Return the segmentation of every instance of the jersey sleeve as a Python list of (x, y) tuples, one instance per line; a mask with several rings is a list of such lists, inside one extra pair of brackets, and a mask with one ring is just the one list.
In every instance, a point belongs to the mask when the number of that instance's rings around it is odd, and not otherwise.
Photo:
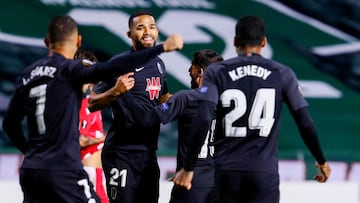
[(216, 83), (216, 70), (218, 70), (220, 68), (218, 64), (211, 64), (206, 68), (203, 79), (202, 84), (199, 90), (202, 94), (202, 95), (200, 99), (212, 102), (216, 104), (218, 103), (218, 99), (219, 95), (218, 89)]
[(6, 113), (3, 120), (3, 129), (7, 134), (14, 145), (16, 147), (23, 153), (25, 153), (27, 148), (27, 140), (22, 129), (22, 121), (25, 115), (24, 105), (21, 102), (21, 100), (19, 90), (17, 90), (10, 101), (7, 112)]
[(120, 54), (105, 62), (97, 63), (91, 66), (86, 65), (82, 63), (82, 60), (74, 60), (70, 66), (70, 75), (74, 82), (83, 83), (96, 83), (102, 80), (112, 77), (121, 75), (130, 72), (134, 71), (135, 68), (144, 64), (151, 59), (156, 57), (164, 51), (162, 44), (154, 47), (144, 49), (139, 51), (133, 52), (126, 54)]
[(199, 100), (197, 103), (197, 111), (194, 115), (191, 126), (193, 126), (189, 131), (187, 135), (188, 139), (191, 140), (191, 144), (188, 149), (187, 153), (185, 155), (184, 159), (183, 166), (186, 171), (190, 171), (194, 170), (195, 165), (202, 146), (205, 140), (211, 125), (213, 119), (215, 114), (215, 104), (209, 101)]
[(320, 144), (315, 127), (312, 120), (309, 112), (307, 107), (303, 107), (295, 111), (291, 111), (292, 116), (293, 116), (299, 130), (302, 139), (309, 150), (313, 156), (319, 164), (324, 164), (326, 160), (321, 148)]
[(183, 112), (188, 104), (191, 97), (190, 95), (193, 93), (192, 90), (183, 90), (176, 93), (172, 96), (170, 98), (167, 102), (163, 103), (155, 108), (155, 110), (160, 120), (163, 124), (169, 123), (170, 121), (175, 120), (177, 116)]
[(308, 105), (308, 104), (304, 98), (300, 87), (298, 83), (298, 80), (295, 74), (292, 70), (287, 68), (288, 69), (284, 69), (284, 71), (280, 74), (282, 75), (283, 87), (287, 87), (283, 89), (283, 95), (285, 103), (288, 105), (289, 109), (293, 110), (294, 111), (303, 107), (309, 106)]
[(114, 86), (114, 82), (113, 82), (110, 80), (106, 80), (102, 81), (94, 85), (92, 91), (97, 94), (105, 92)]

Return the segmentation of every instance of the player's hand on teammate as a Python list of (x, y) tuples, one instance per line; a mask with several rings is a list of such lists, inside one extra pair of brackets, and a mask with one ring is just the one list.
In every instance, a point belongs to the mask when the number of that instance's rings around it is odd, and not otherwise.
[(163, 103), (169, 100), (169, 98), (173, 95), (169, 93), (162, 95), (159, 100), (160, 103)]
[(112, 89), (112, 90), (116, 96), (117, 95), (123, 94), (130, 90), (134, 85), (135, 84), (135, 80), (133, 76), (135, 74), (132, 72), (128, 72), (130, 73), (127, 73), (118, 77), (115, 85)]
[(183, 42), (183, 38), (180, 35), (176, 34), (171, 34), (163, 43), (163, 47), (165, 52), (171, 52), (169, 51), (179, 50), (183, 48), (184, 40)]
[(323, 183), (327, 181), (331, 173), (331, 170), (329, 165), (326, 161), (325, 163), (321, 165), (317, 163), (315, 164), (316, 168), (318, 168), (320, 172), (320, 173), (315, 176), (314, 179), (315, 180), (321, 183)]
[(184, 187), (188, 190), (190, 190), (192, 185), (191, 184), (193, 178), (194, 172), (192, 171), (187, 171), (182, 168), (182, 169), (175, 173), (174, 177), (168, 180), (174, 182), (175, 185), (177, 186)]

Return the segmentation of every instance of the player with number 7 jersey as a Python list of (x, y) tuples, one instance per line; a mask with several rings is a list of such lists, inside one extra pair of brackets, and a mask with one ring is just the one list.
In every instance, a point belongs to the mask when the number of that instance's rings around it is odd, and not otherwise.
[[(80, 159), (79, 128), (79, 112), (82, 96), (82, 85), (86, 83), (95, 83), (100, 80), (134, 70), (134, 66), (140, 66), (148, 60), (155, 58), (162, 52), (174, 50), (182, 47), (182, 39), (172, 35), (161, 45), (124, 56), (118, 56), (109, 61), (95, 64), (86, 68), (83, 60), (72, 60), (77, 49), (81, 44), (81, 35), (79, 35), (76, 21), (69, 16), (54, 16), (49, 23), (47, 36), (45, 42), (48, 48), (49, 54), (25, 68), (17, 80), (14, 94), (10, 101), (3, 123), (3, 128), (15, 146), (25, 155), (20, 170), (20, 182), (24, 195), (24, 202), (85, 202), (89, 203), (100, 202), (84, 169)], [(22, 122), (26, 119), (28, 129), (26, 134), (22, 128)]]

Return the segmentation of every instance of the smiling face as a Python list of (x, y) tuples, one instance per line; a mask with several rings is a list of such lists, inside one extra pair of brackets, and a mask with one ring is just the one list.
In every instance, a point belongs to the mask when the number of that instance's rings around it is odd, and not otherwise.
[(141, 15), (134, 18), (130, 27), (130, 29), (128, 33), (128, 37), (132, 39), (133, 48), (137, 51), (147, 47), (151, 47), (155, 46), (158, 36), (158, 30), (155, 23), (155, 19), (150, 15)]

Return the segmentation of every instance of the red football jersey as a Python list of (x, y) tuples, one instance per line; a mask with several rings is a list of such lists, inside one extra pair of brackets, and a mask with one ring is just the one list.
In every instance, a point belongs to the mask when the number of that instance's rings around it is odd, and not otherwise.
[[(87, 96), (82, 99), (82, 100), (79, 117), (79, 130), (81, 135), (92, 138), (100, 138), (104, 136), (104, 131), (101, 111), (90, 112), (88, 108), (87, 109), (88, 103), (88, 96)], [(81, 149), (81, 156), (82, 160), (85, 159), (93, 153), (97, 151), (102, 149), (103, 145), (103, 141), (102, 143), (99, 143), (85, 147)]]

